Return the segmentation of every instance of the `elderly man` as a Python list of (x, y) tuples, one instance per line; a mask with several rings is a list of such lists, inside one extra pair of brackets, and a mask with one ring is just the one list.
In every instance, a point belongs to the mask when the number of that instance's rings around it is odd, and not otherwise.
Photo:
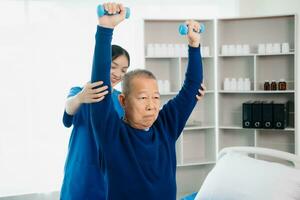
[[(94, 134), (102, 166), (101, 168), (107, 177), (108, 187), (107, 199), (116, 200), (161, 200), (176, 200), (176, 160), (175, 143), (182, 131), (188, 118), (197, 102), (196, 96), (198, 92), (198, 88), (202, 81), (202, 65), (200, 53), (200, 35), (195, 32), (199, 30), (199, 23), (192, 21), (188, 21), (189, 32), (187, 36), (189, 47), (189, 58), (185, 81), (183, 86), (178, 95), (166, 104), (159, 111), (160, 105), (160, 96), (156, 79), (152, 73), (146, 70), (137, 70), (129, 72), (124, 78), (122, 93), (118, 98), (125, 111), (125, 117), (121, 120), (114, 109), (112, 100), (109, 93), (103, 101), (90, 105), (93, 133)], [(126, 11), (121, 4), (109, 3), (103, 5), (110, 14), (120, 13), (117, 15), (109, 15), (103, 16), (98, 19), (99, 24), (97, 30), (91, 81), (94, 82), (101, 80), (110, 88), (111, 43), (113, 30), (125, 17)], [(205, 91), (201, 91), (202, 97)]]

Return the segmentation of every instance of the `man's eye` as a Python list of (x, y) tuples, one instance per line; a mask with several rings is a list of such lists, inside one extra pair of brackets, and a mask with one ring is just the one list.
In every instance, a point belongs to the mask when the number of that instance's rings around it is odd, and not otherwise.
[(141, 97), (138, 99), (145, 100), (149, 98), (145, 96), (144, 96), (142, 97)]

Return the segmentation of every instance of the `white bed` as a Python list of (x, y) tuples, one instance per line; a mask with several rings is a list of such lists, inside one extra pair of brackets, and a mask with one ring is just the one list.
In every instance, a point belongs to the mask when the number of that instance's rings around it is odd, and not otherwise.
[[(217, 164), (208, 175), (194, 200), (300, 200), (300, 157), (286, 152), (264, 148), (250, 147), (230, 147), (222, 150), (219, 154)], [(248, 156), (251, 155), (261, 155), (284, 160), (289, 162), (293, 165), (288, 166), (278, 163), (259, 160)]]

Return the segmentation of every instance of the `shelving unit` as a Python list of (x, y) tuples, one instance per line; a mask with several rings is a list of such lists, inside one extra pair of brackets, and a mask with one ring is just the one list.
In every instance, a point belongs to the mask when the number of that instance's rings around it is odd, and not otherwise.
[[(217, 58), (218, 76), (218, 84), (219, 118), (218, 128), (219, 140), (218, 151), (224, 147), (231, 146), (254, 146), (271, 148), (294, 153), (296, 148), (295, 141), (296, 133), (294, 108), (296, 101), (295, 78), (296, 60), (295, 51), (287, 53), (258, 54), (257, 46), (261, 43), (278, 43), (289, 42), (291, 49), (295, 50), (296, 32), (295, 34), (296, 19), (294, 15), (288, 15), (284, 16), (262, 17), (246, 18), (224, 19), (217, 20), (217, 37), (219, 50), (223, 44), (250, 44), (250, 53), (246, 55), (222, 55), (220, 50)], [(242, 103), (249, 100), (272, 100), (275, 102), (280, 102), (291, 101), (294, 105), (289, 112), (290, 122), (289, 127), (283, 130), (270, 129), (242, 129)], [(250, 77), (251, 83), (251, 91), (223, 91), (223, 83), (225, 77), (243, 78)], [(275, 80), (277, 81), (282, 78), (287, 80), (288, 90), (282, 91), (263, 91), (263, 85), (265, 80)]]
[[(254, 146), (271, 148), (295, 153), (296, 147), (297, 127), (295, 123), (296, 116), (295, 109), (297, 88), (295, 88), (296, 78), (295, 74), (296, 68), (296, 19), (295, 15), (278, 16), (205, 20), (197, 19), (206, 25), (206, 32), (201, 35), (201, 46), (208, 46), (211, 53), (202, 58), (204, 74), (204, 82), (207, 88), (205, 97), (197, 104), (184, 129), (176, 144), (177, 162), (177, 182), (178, 198), (190, 193), (198, 191), (205, 178), (216, 162), (217, 154), (222, 148), (232, 146)], [(155, 55), (147, 55), (147, 44), (187, 44), (186, 39), (178, 34), (178, 25), (186, 20), (157, 20), (145, 19), (144, 26), (145, 67), (156, 75), (158, 80), (170, 80), (170, 91), (161, 93), (162, 105), (177, 94), (183, 83), (188, 59), (186, 55), (175, 56)], [(276, 102), (291, 101), (293, 105), (290, 109), (289, 115), (291, 124), (285, 129), (242, 129), (242, 103), (249, 100), (272, 100)], [(232, 91), (224, 90), (223, 82), (226, 77), (233, 78), (251, 78), (251, 91)], [(261, 43), (283, 43), (288, 42), (293, 51), (288, 53), (258, 54), (257, 46)], [(221, 47), (226, 44), (249, 44), (250, 52), (246, 54), (232, 55), (221, 55)], [(284, 91), (263, 91), (263, 84), (265, 80), (278, 80), (282, 78), (287, 79), (288, 89)], [(271, 160), (268, 158), (262, 157), (262, 159)]]

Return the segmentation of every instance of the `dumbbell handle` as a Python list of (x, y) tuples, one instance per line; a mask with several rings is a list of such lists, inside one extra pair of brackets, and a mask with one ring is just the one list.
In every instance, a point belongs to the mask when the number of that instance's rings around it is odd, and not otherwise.
[[(97, 13), (98, 17), (102, 17), (104, 15), (112, 15), (108, 13), (101, 4), (99, 5), (98, 5), (97, 9)], [(129, 18), (130, 16), (130, 9), (127, 7), (125, 7), (126, 11), (126, 16), (124, 17)]]
[[(182, 35), (186, 35), (188, 32), (188, 26), (185, 24), (180, 24), (179, 29), (179, 33)], [(204, 24), (200, 24), (199, 34), (200, 33), (206, 32), (205, 31), (205, 25)]]

